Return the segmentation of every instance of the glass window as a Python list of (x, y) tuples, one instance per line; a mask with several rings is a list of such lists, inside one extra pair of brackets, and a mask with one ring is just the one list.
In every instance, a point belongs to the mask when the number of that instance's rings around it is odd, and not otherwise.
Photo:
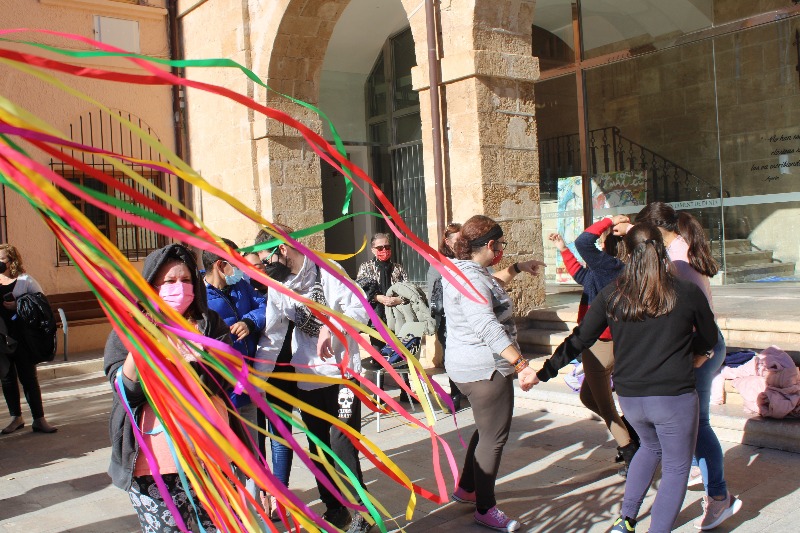
[(419, 105), (419, 95), (412, 87), (411, 68), (416, 66), (414, 43), (410, 28), (392, 39), (392, 47), (394, 82), (394, 109), (396, 110)]
[(573, 2), (562, 0), (539, 0), (536, 2), (534, 24), (532, 30), (532, 48), (533, 56), (539, 58), (541, 71), (575, 62), (573, 20)]
[(727, 196), (724, 200), (724, 225), (726, 244), (726, 277), (728, 283), (757, 280), (795, 279), (796, 265), (800, 260), (800, 103), (800, 81), (796, 68), (800, 62), (794, 42), (795, 36), (794, 21), (787, 20), (715, 38), (716, 71), (718, 93), (720, 152), (722, 171), (722, 184)]
[(665, 39), (673, 39), (698, 30), (712, 26), (713, 16), (713, 0), (671, 0), (667, 2), (660, 0), (582, 0), (581, 11), (583, 34), (584, 58), (591, 58), (624, 50), (647, 51), (655, 42)]
[(421, 128), (421, 118), (419, 113), (414, 113), (395, 118), (395, 128), (396, 144), (402, 144), (414, 141), (418, 141), (422, 139)]
[[(583, 210), (577, 94), (576, 75), (568, 75), (535, 83), (535, 92), (539, 154), (541, 224), (544, 237), (556, 232), (562, 235), (573, 251), (572, 242), (583, 229)], [(553, 247), (545, 245), (545, 280), (566, 283), (572, 282), (559, 252)]]
[(368, 112), (370, 118), (380, 116), (386, 114), (387, 110), (387, 92), (388, 88), (386, 82), (383, 54), (381, 54), (367, 81)]

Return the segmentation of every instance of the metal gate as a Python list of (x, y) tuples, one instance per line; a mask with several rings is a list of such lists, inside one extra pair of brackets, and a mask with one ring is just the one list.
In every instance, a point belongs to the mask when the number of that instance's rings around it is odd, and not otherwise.
[[(403, 219), (414, 234), (424, 241), (428, 241), (427, 228), (427, 205), (425, 193), (424, 170), (422, 152), (422, 141), (416, 141), (390, 147), (391, 168), (392, 198), (395, 206)], [(403, 265), (409, 275), (409, 281), (419, 284), (425, 284), (429, 265), (422, 257), (407, 246), (399, 243), (396, 261)]]

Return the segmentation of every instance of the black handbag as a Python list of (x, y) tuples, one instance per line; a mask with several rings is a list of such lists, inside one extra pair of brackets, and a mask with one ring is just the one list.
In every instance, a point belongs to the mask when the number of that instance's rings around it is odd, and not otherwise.
[(17, 315), (22, 327), (22, 336), (29, 352), (28, 356), (34, 364), (53, 361), (57, 348), (57, 328), (55, 318), (47, 298), (41, 293), (28, 293), (17, 298)]

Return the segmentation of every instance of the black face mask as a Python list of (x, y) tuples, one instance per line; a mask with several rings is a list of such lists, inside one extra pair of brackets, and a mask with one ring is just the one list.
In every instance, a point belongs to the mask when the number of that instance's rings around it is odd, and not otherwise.
[(7, 268), (7, 266), (5, 262), (0, 262), (0, 274), (2, 274), (6, 272)]
[(266, 274), (276, 281), (280, 282), (284, 282), (291, 274), (291, 269), (286, 265), (280, 262), (272, 262), (264, 265)]

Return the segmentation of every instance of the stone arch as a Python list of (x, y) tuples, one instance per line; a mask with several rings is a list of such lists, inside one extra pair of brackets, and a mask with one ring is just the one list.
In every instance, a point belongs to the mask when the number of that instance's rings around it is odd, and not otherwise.
[[(268, 83), (274, 90), (312, 104), (319, 102), (321, 72), (326, 52), (335, 27), (350, 0), (282, 0), (251, 15), (250, 45), (253, 50), (253, 64), (257, 72), (267, 72)], [(269, 178), (262, 181), (262, 205), (273, 212), (265, 214), (275, 220), (296, 227), (304, 227), (322, 222), (321, 171), (319, 157), (307, 147), (297, 132), (272, 121), (267, 121), (262, 139), (258, 141), (260, 174)], [(278, 94), (266, 93), (261, 100), (292, 115), (317, 132), (322, 133), (322, 125), (318, 116), (312, 111), (290, 102)], [(419, 37), (425, 38), (424, 10), (417, 10), (418, 0), (392, 0), (402, 3), (409, 18), (418, 53), (425, 50), (425, 43), (419, 44)], [(324, 244), (322, 235), (313, 238), (309, 244), (319, 248)]]

